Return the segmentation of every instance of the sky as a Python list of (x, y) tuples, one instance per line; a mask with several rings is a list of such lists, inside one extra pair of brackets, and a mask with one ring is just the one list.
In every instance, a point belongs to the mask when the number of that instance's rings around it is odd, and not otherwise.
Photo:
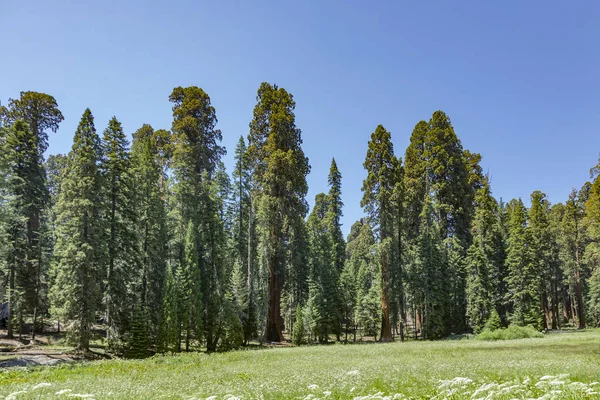
[(362, 180), (367, 176), (362, 165), (370, 135), (379, 123), (391, 132), (396, 155), (404, 155), (413, 127), (439, 109), (449, 115), (464, 148), (483, 154), (482, 169), (490, 175), (493, 195), (506, 201), (520, 197), (527, 203), (532, 190), (542, 190), (553, 203), (565, 200), (573, 187), (578, 188), (589, 179), (589, 169), (597, 164), (600, 150), (600, 3), (596, 1), (353, 1), (151, 1), (147, 0), (47, 1), (0, 0), (0, 100), (2, 104), (28, 90), (53, 94), (65, 118), (58, 132), (50, 135), (49, 154), (68, 152), (81, 115), (87, 106), (92, 110), (99, 134), (115, 114), (129, 135), (147, 122), (157, 129), (171, 127), (172, 112), (168, 97), (175, 86), (200, 86), (210, 95), (228, 153), (224, 161), (231, 172), (234, 147), (240, 135), (247, 136), (258, 87), (264, 80), (291, 91), (296, 102), (296, 125), (302, 130), (303, 148), (311, 163), (307, 200), (312, 206), (316, 193), (327, 191), (327, 174), (333, 156), (343, 176), (344, 232), (364, 214), (360, 206)]

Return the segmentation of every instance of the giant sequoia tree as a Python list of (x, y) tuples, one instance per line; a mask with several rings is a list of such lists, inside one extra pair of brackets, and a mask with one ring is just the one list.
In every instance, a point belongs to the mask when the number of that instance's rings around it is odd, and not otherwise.
[(401, 288), (391, 288), (391, 277), (394, 266), (390, 265), (392, 259), (394, 228), (396, 219), (395, 207), (393, 199), (399, 162), (394, 153), (390, 133), (380, 124), (371, 136), (364, 166), (368, 174), (363, 183), (363, 197), (360, 204), (366, 211), (378, 237), (381, 248), (380, 252), (381, 274), (381, 291), (382, 319), (380, 339), (386, 341), (392, 341), (392, 329), (390, 315), (390, 303), (392, 290), (401, 290)]
[(281, 313), (281, 294), (285, 278), (284, 273), (285, 252), (288, 245), (288, 238), (292, 238), (307, 210), (305, 198), (307, 190), (306, 176), (311, 168), (302, 150), (301, 131), (295, 125), (295, 103), (291, 94), (284, 89), (268, 83), (262, 83), (257, 94), (257, 103), (254, 109), (254, 116), (250, 126), (248, 152), (253, 170), (254, 190), (254, 200), (258, 208), (257, 222), (259, 226), (262, 246), (268, 272), (268, 304), (266, 324), (266, 340), (271, 341), (282, 341), (283, 323)]

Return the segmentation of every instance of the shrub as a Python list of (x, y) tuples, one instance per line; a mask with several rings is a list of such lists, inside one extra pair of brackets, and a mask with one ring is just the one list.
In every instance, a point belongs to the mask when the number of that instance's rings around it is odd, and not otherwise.
[(507, 340), (527, 338), (540, 338), (544, 336), (542, 333), (536, 330), (530, 326), (525, 327), (513, 325), (511, 325), (505, 329), (497, 329), (495, 330), (485, 329), (479, 334), (475, 338), (478, 340), (486, 340), (490, 341), (495, 340)]
[(494, 331), (502, 328), (502, 323), (500, 318), (499, 315), (496, 310), (493, 310), (485, 323), (484, 330), (487, 330)]

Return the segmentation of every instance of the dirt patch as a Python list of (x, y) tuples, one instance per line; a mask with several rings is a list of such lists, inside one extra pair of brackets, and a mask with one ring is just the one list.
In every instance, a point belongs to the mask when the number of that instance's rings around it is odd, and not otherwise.
[(60, 354), (54, 355), (38, 354), (40, 355), (23, 355), (15, 356), (15, 358), (0, 361), (0, 368), (28, 367), (46, 365), (44, 366), (55, 365), (66, 362), (70, 362), (75, 361), (68, 356)]

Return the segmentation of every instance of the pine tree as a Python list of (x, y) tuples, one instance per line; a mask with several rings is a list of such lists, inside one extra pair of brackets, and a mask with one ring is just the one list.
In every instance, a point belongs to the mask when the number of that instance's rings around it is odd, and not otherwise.
[(134, 133), (131, 154), (133, 170), (134, 200), (138, 218), (136, 227), (138, 232), (141, 268), (136, 277), (137, 297), (138, 308), (148, 309), (148, 328), (152, 343), (157, 339), (159, 323), (161, 313), (166, 275), (168, 250), (167, 246), (168, 238), (165, 201), (166, 196), (165, 189), (162, 182), (166, 179), (162, 166), (159, 145), (154, 131), (150, 125), (145, 125)]
[(508, 272), (508, 296), (510, 307), (510, 313), (509, 318), (512, 323), (523, 326), (528, 325), (541, 326), (541, 319), (539, 309), (539, 299), (536, 295), (537, 287), (536, 282), (537, 278), (531, 266), (532, 257), (529, 245), (529, 232), (527, 228), (527, 210), (522, 201), (512, 199), (507, 206), (508, 218), (507, 224), (508, 228), (507, 252), (506, 265)]
[(531, 250), (531, 274), (534, 278), (531, 282), (531, 292), (535, 294), (540, 303), (543, 314), (541, 327), (546, 329), (558, 327), (558, 318), (557, 279), (559, 273), (558, 254), (555, 237), (553, 237), (549, 219), (549, 212), (550, 206), (545, 194), (535, 190), (531, 196), (531, 206), (528, 217), (528, 227), (530, 232), (528, 245)]
[(447, 307), (447, 288), (444, 283), (445, 274), (444, 257), (440, 232), (439, 216), (436, 212), (436, 208), (430, 195), (427, 195), (420, 218), (419, 235), (414, 243), (410, 258), (414, 264), (411, 268), (413, 302), (416, 306), (414, 319), (421, 330), (422, 339), (436, 339), (446, 334), (444, 323)]
[(466, 288), (467, 300), (467, 314), (472, 328), (477, 332), (481, 331), (495, 306), (493, 299), (492, 275), (494, 270), (493, 265), (493, 228), (496, 220), (495, 215), (497, 205), (490, 192), (489, 183), (486, 179), (482, 188), (478, 190), (475, 200), (476, 204), (471, 233), (473, 237), (473, 242), (468, 251), (466, 260), (467, 270), (467, 284)]
[(62, 180), (60, 197), (57, 206), (57, 241), (54, 254), (57, 258), (57, 274), (53, 292), (53, 301), (65, 310), (65, 317), (72, 321), (70, 335), (79, 350), (89, 350), (91, 330), (101, 293), (100, 283), (102, 279), (103, 228), (100, 217), (101, 180), (98, 166), (100, 159), (100, 140), (96, 132), (91, 111), (86, 108), (75, 134), (74, 142)]
[(136, 226), (137, 222), (136, 205), (134, 199), (134, 187), (129, 150), (129, 145), (120, 122), (113, 116), (104, 132), (102, 140), (103, 159), (100, 167), (103, 181), (103, 217), (106, 222), (106, 273), (104, 295), (104, 303), (106, 308), (107, 336), (110, 348), (116, 352), (123, 345), (122, 340), (127, 330), (131, 327), (132, 309), (130, 305), (135, 302), (135, 285), (139, 271), (139, 261), (138, 239)]
[(380, 341), (392, 341), (392, 329), (390, 315), (391, 292), (396, 288), (391, 288), (391, 277), (392, 245), (385, 242), (393, 241), (394, 231), (394, 204), (393, 199), (398, 162), (394, 154), (390, 133), (380, 124), (371, 136), (364, 166), (368, 174), (367, 178), (363, 181), (361, 206), (365, 208), (368, 215), (381, 244), (381, 291), (382, 319)]
[[(219, 339), (218, 324), (225, 293), (225, 259), (224, 255), (225, 237), (223, 232), (222, 219), (225, 208), (216, 177), (217, 168), (226, 150), (218, 144), (223, 139), (220, 130), (216, 129), (217, 119), (215, 109), (211, 104), (209, 96), (200, 88), (192, 86), (186, 88), (176, 87), (168, 98), (173, 104), (172, 144), (173, 154), (170, 164), (173, 169), (175, 181), (175, 193), (179, 210), (180, 225), (178, 237), (185, 238), (185, 230), (191, 222), (195, 236), (194, 241), (197, 251), (193, 257), (200, 272), (204, 319), (202, 323), (208, 351), (215, 351)], [(184, 248), (182, 239), (178, 248)], [(180, 262), (192, 262), (183, 260), (183, 250)]]
[(319, 342), (326, 343), (330, 333), (340, 334), (339, 329), (341, 325), (340, 305), (337, 286), (338, 276), (336, 261), (336, 246), (333, 240), (332, 223), (328, 220), (330, 216), (330, 198), (322, 193), (316, 196), (315, 205), (308, 219), (308, 227), (310, 246), (309, 266), (310, 270), (309, 283), (309, 297), (314, 305), (317, 314), (316, 327)]
[[(296, 128), (294, 115), (295, 103), (291, 94), (284, 89), (267, 83), (262, 83), (257, 94), (257, 104), (254, 110), (254, 117), (250, 125), (248, 152), (253, 172), (254, 190), (253, 198), (257, 206), (257, 223), (261, 238), (261, 246), (265, 252), (264, 258), (268, 275), (268, 302), (265, 335), (267, 341), (282, 342), (281, 294), (285, 281), (285, 262), (286, 242), (285, 238), (294, 236), (294, 231), (303, 226), (301, 222), (308, 211), (305, 199), (307, 188), (306, 178), (310, 167), (301, 147), (302, 142), (300, 129)], [(294, 238), (301, 238), (297, 233)]]

